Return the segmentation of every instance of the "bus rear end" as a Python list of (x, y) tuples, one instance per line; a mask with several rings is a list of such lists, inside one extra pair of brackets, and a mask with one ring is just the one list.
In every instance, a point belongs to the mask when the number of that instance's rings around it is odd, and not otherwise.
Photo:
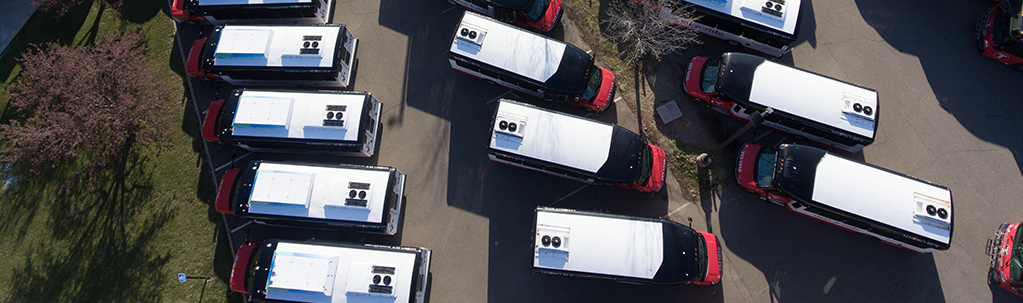
[(1019, 228), (1022, 223), (1003, 223), (996, 232), (993, 238), (987, 240), (986, 253), (990, 258), (989, 279), (989, 283), (1012, 292), (1018, 296), (1023, 297), (1023, 238), (1020, 237), (1023, 230)]

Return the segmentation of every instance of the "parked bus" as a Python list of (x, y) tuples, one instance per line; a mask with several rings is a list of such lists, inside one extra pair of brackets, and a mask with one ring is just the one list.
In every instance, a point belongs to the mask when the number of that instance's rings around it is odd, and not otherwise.
[(343, 24), (288, 26), (250, 25), (245, 26), (225, 25), (216, 26), (210, 36), (198, 39), (193, 44), (186, 63), (186, 70), (189, 75), (203, 79), (219, 79), (238, 86), (272, 86), (348, 88), (351, 76), (357, 41)]
[(994, 238), (988, 240), (986, 250), (986, 254), (990, 256), (989, 283), (1009, 291), (1023, 298), (1023, 236), (1023, 229), (1019, 228), (1022, 223), (1003, 223), (996, 232)]
[(266, 302), (399, 302), (424, 303), (432, 253), (430, 249), (419, 247), (406, 247), (309, 241), (293, 241), (269, 239), (262, 242), (248, 242), (240, 246), (233, 264), (230, 279), (230, 290), (247, 295), (249, 301)]
[(346, 230), (393, 235), (397, 232), (402, 206), (403, 189), (406, 175), (395, 168), (351, 165), (299, 164), (255, 160), (248, 163), (246, 167), (229, 169), (222, 178), (215, 204), (218, 212), (256, 221), (263, 224), (312, 228)]
[(533, 240), (533, 272), (578, 277), (607, 279), (629, 283), (652, 284), (684, 284), (711, 285), (719, 283), (723, 270), (723, 264), (720, 244), (714, 234), (699, 231), (669, 220), (633, 217), (555, 208), (539, 207), (535, 210), (535, 226)]
[(329, 23), (330, 11), (333, 0), (173, 0), (171, 11), (172, 17), (178, 21), (193, 24), (213, 24), (217, 25), (226, 23), (237, 24), (324, 24)]
[(202, 128), (202, 137), (208, 141), (232, 144), (254, 151), (319, 153), (365, 157), (373, 157), (380, 118), (381, 104), (368, 92), (268, 90), (242, 88), (233, 90), (228, 98), (213, 101), (206, 113)]
[(691, 59), (687, 67), (683, 88), (688, 94), (739, 120), (748, 121), (749, 114), (769, 108), (775, 109), (772, 114), (764, 117), (763, 125), (781, 132), (803, 137), (846, 152), (854, 153), (873, 143), (878, 125), (878, 95), (875, 90), (806, 71), (771, 62), (761, 57), (738, 53), (725, 53), (720, 59), (698, 56)]
[(775, 149), (747, 142), (741, 147), (736, 164), (736, 178), (741, 187), (768, 201), (785, 207), (791, 211), (844, 229), (880, 239), (882, 242), (920, 253), (949, 249), (953, 230), (952, 194), (949, 188), (865, 163), (855, 162), (829, 153), (824, 150), (807, 146), (784, 144)]
[(594, 64), (594, 58), (577, 47), (502, 23), (490, 18), (466, 11), (455, 32), (448, 54), (450, 64), (454, 70), (549, 101), (584, 107), (589, 110), (600, 111), (606, 109), (614, 97), (616, 88), (613, 73)]
[(494, 18), (501, 21), (534, 31), (543, 32), (547, 32), (554, 28), (561, 18), (563, 13), (561, 0), (448, 0), (459, 5), (468, 10)]
[(488, 149), (489, 160), (589, 184), (610, 185), (646, 192), (657, 192), (663, 187), (666, 175), (666, 160), (664, 152), (661, 148), (645, 142), (643, 138), (630, 131), (619, 126), (549, 110), (523, 103), (502, 99), (497, 107), (491, 127), (492, 136)]
[(1001, 1), (978, 19), (975, 25), (975, 30), (978, 41), (978, 50), (984, 55), (1011, 67), (1016, 71), (1023, 72), (1023, 25), (1023, 0), (1013, 0), (1011, 1)]
[[(796, 41), (801, 21), (800, 13), (801, 0), (682, 0), (677, 7), (659, 7), (660, 15), (670, 23), (693, 30), (705, 35), (721, 39), (734, 46), (741, 46), (768, 56), (778, 58), (791, 51), (791, 45)], [(688, 7), (695, 10), (694, 20), (679, 17), (671, 13), (674, 9), (682, 9)], [(634, 0), (649, 4), (645, 0)]]

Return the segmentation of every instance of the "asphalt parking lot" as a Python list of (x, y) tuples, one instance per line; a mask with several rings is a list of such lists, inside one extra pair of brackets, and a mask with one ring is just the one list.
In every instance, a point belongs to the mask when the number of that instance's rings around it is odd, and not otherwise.
[[(462, 10), (442, 1), (369, 0), (336, 2), (333, 23), (345, 23), (359, 40), (354, 90), (372, 92), (384, 105), (378, 153), (369, 159), (317, 156), (251, 153), (239, 148), (207, 144), (216, 178), (229, 167), (258, 159), (393, 166), (408, 175), (405, 191), (406, 206), (400, 233), (393, 237), (266, 227), (228, 218), (232, 244), (269, 238), (316, 239), (426, 247), (433, 250), (429, 294), (430, 302), (883, 302), (977, 302), (1018, 300), (1013, 294), (986, 285), (987, 263), (983, 246), (1001, 222), (1023, 221), (1018, 202), (1023, 186), (1023, 130), (1013, 112), (1020, 109), (1020, 74), (976, 53), (972, 30), (973, 18), (993, 4), (985, 1), (934, 1), (924, 4), (906, 0), (804, 1), (802, 27), (793, 52), (777, 61), (878, 90), (882, 112), (877, 142), (850, 157), (951, 187), (953, 192), (956, 224), (951, 250), (932, 254), (915, 254), (805, 218), (764, 202), (733, 185), (702, 193), (700, 201), (688, 201), (672, 178), (660, 193), (647, 194), (610, 187), (589, 186), (488, 161), (485, 150), (490, 120), (499, 96), (585, 116), (585, 111), (526, 97), (451, 70), (445, 54)], [(646, 286), (533, 274), (530, 269), (532, 210), (541, 205), (670, 219), (716, 234), (723, 241), (725, 273), (718, 286)], [(224, 83), (190, 81), (198, 111), (233, 88)], [(666, 66), (679, 66), (694, 55), (716, 56), (725, 51), (739, 51), (707, 37), (704, 45), (667, 58)], [(591, 117), (638, 131), (635, 113), (620, 101), (606, 111)], [(208, 27), (179, 27), (179, 37), (185, 48)], [(763, 136), (759, 142), (782, 142), (791, 139), (777, 134)], [(655, 81), (678, 84), (680, 73), (673, 78), (658, 77)], [(691, 111), (684, 115), (716, 115), (710, 111)]]

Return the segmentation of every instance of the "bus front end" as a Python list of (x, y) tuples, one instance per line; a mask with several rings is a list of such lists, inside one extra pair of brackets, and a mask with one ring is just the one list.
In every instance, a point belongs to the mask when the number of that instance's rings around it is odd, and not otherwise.
[(1011, 67), (1016, 71), (1023, 72), (1023, 29), (1021, 29), (1021, 19), (1023, 19), (1023, 0), (1014, 0), (1010, 11), (997, 4), (975, 22), (975, 35), (978, 40), (977, 45), (978, 50), (981, 54)]
[(1023, 230), (1018, 229), (1021, 223), (1003, 223), (992, 238), (987, 241), (986, 254), (990, 255), (989, 282), (990, 283), (1011, 292), (1023, 298), (1023, 243), (1019, 233)]
[(246, 288), (245, 282), (249, 268), (250, 261), (254, 252), (262, 243), (255, 242), (257, 243), (246, 243), (239, 247), (232, 268), (230, 276), (230, 287), (232, 291), (244, 294), (251, 294), (250, 290)]
[(700, 231), (696, 231), (701, 236), (706, 253), (705, 258), (697, 258), (706, 263), (700, 265), (706, 270), (701, 280), (692, 282), (692, 284), (701, 285), (714, 285), (720, 283), (723, 270), (723, 259), (721, 246), (716, 236), (710, 233)]
[(621, 188), (631, 189), (643, 192), (659, 192), (663, 187), (665, 183), (667, 169), (665, 152), (660, 147), (650, 144), (645, 144), (641, 157), (641, 170), (639, 178), (634, 182), (618, 184), (617, 186)]
[(688, 62), (681, 89), (691, 96), (707, 103), (707, 105), (712, 106), (721, 111), (727, 112), (732, 106), (732, 102), (727, 102), (720, 99), (719, 94), (714, 90), (718, 75), (720, 60), (713, 58), (702, 56), (696, 56)]
[[(532, 27), (544, 33), (551, 31), (556, 26), (558, 22), (560, 22), (563, 15), (563, 10), (561, 0), (536, 0), (534, 7), (546, 2), (546, 6), (541, 17), (531, 21), (533, 21)], [(529, 18), (532, 12), (527, 12), (525, 17)]]
[(593, 66), (600, 70), (600, 80), (598, 93), (593, 98), (590, 102), (581, 104), (585, 108), (598, 112), (602, 111), (608, 108), (615, 96), (617, 88), (613, 73), (610, 71), (598, 66)]
[(218, 143), (223, 142), (219, 137), (217, 131), (217, 121), (220, 114), (220, 111), (225, 101), (223, 98), (212, 102), (209, 106), (204, 118), (201, 131), (201, 134), (204, 139), (211, 142)]
[(227, 215), (235, 215), (231, 205), (233, 204), (231, 194), (233, 192), (233, 188), (242, 171), (242, 168), (232, 168), (224, 173), (218, 191), (215, 202), (215, 207), (218, 212)]
[(746, 191), (753, 192), (761, 195), (765, 194), (764, 190), (757, 186), (755, 179), (755, 166), (757, 161), (757, 157), (760, 151), (765, 147), (757, 144), (747, 143), (740, 147), (736, 162), (736, 168), (735, 175), (737, 183)]

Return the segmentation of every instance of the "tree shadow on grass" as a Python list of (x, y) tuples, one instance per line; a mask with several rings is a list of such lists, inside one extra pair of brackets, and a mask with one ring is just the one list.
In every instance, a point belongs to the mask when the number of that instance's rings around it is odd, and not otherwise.
[[(11, 75), (17, 65), (16, 59), (35, 45), (47, 42), (54, 42), (61, 45), (73, 45), (75, 37), (88, 18), (94, 0), (84, 0), (82, 4), (71, 9), (63, 17), (57, 18), (55, 12), (37, 11), (26, 23), (21, 30), (11, 41), (8, 49), (0, 60), (0, 75), (7, 78), (0, 81), (5, 81), (18, 75)], [(7, 110), (2, 118), (7, 118)]]
[(114, 178), (94, 191), (70, 190), (57, 196), (49, 208), (50, 239), (42, 239), (26, 250), (30, 251), (22, 264), (13, 267), (10, 281), (15, 281), (8, 290), (10, 302), (46, 302), (69, 301), (98, 302), (145, 302), (157, 297), (166, 278), (163, 267), (170, 259), (170, 252), (153, 250), (155, 239), (165, 224), (175, 216), (173, 210), (161, 205), (154, 205), (152, 179), (145, 169), (148, 158), (143, 156), (129, 163), (125, 178)]

